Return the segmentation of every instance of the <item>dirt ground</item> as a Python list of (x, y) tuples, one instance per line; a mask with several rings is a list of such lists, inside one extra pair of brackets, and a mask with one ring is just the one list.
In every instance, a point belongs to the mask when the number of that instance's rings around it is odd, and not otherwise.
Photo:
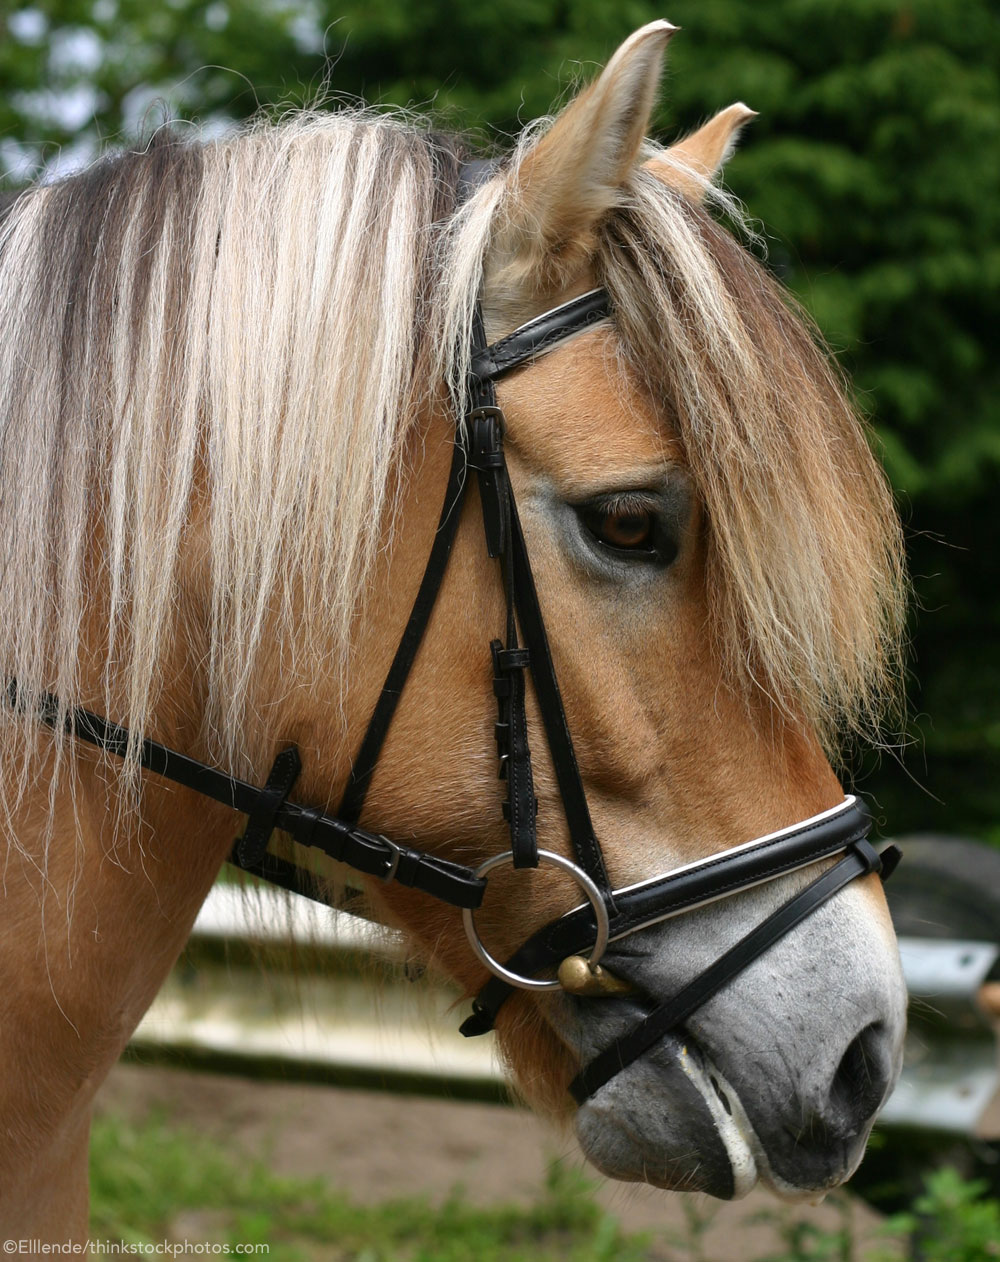
[[(546, 1166), (555, 1155), (583, 1166), (574, 1139), (555, 1136), (528, 1112), (508, 1106), (446, 1101), (365, 1091), (269, 1083), (177, 1070), (119, 1065), (99, 1095), (98, 1109), (138, 1120), (154, 1109), (165, 1113), (179, 1125), (200, 1131), (237, 1152), (262, 1158), (278, 1173), (322, 1177), (360, 1203), (371, 1203), (416, 1194), (440, 1202), (459, 1184), (472, 1203), (531, 1202), (543, 1184)], [(698, 1213), (714, 1215), (703, 1244), (712, 1262), (743, 1262), (781, 1250), (778, 1223), (757, 1220), (762, 1211), (810, 1221), (833, 1230), (849, 1213), (857, 1241), (871, 1240), (879, 1219), (860, 1201), (850, 1198), (816, 1207), (783, 1207), (765, 1192), (755, 1192), (743, 1202), (729, 1204), (604, 1181), (596, 1196), (631, 1231), (685, 1232), (685, 1198)]]

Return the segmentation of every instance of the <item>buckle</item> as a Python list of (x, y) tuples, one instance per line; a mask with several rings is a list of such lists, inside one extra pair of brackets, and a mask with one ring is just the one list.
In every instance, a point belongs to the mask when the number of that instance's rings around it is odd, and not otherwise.
[(388, 883), (394, 880), (398, 870), (403, 847), (380, 833), (377, 838), (386, 845), (390, 852), (387, 871), (378, 878), (384, 883)]
[(472, 468), (483, 471), (502, 468), (504, 464), (503, 443), (505, 428), (505, 417), (501, 408), (494, 405), (481, 405), (471, 409), (466, 415), (471, 450), (469, 462)]
[(473, 421), (478, 419), (495, 421), (499, 427), (500, 435), (504, 434), (505, 418), (502, 408), (496, 405), (488, 405), (484, 404), (471, 408), (466, 415), (468, 420)]

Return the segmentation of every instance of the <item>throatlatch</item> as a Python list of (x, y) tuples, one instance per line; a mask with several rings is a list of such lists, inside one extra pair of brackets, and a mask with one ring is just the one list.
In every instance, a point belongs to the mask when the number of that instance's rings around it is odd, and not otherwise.
[[(773, 913), (670, 1000), (655, 1007), (629, 1031), (583, 1068), (569, 1089), (580, 1103), (655, 1044), (763, 952), (855, 878), (877, 872), (887, 879), (900, 855), (894, 846), (878, 855), (866, 840), (871, 818), (854, 797), (812, 818), (623, 889), (613, 890), (594, 829), (561, 697), (503, 449), (504, 416), (497, 404), (495, 382), (551, 348), (611, 317), (609, 296), (600, 288), (548, 311), (490, 346), (478, 305), (473, 319), (468, 407), (460, 420), (439, 523), (419, 591), (357, 755), (337, 816), (288, 800), (301, 766), (294, 746), (280, 752), (262, 789), (148, 739), (138, 749), (139, 766), (249, 816), (245, 832), (233, 846), (231, 861), (256, 876), (324, 902), (322, 887), (309, 870), (268, 853), (268, 841), (276, 829), (360, 872), (406, 885), (461, 909), (470, 945), (491, 974), (461, 1031), (470, 1036), (491, 1029), (499, 1010), (514, 989), (557, 990), (573, 969), (552, 977), (560, 963), (595, 973), (607, 945), (675, 916), (838, 855), (845, 856)], [(498, 712), (494, 733), (506, 797), (502, 807), (510, 829), (510, 849), (474, 870), (361, 828), (358, 821), (384, 742), (437, 600), (460, 521), (472, 470), (476, 475), (488, 556), (497, 560), (506, 601), (504, 637), (489, 642)], [(587, 901), (537, 931), (504, 963), (491, 957), (478, 938), (472, 913), (481, 905), (489, 871), (509, 861), (515, 867), (555, 866), (573, 876)], [(526, 671), (531, 678), (569, 832), (573, 859), (538, 847), (537, 814), (526, 711)], [(64, 711), (49, 693), (26, 695), (10, 680), (7, 701), (17, 709), (31, 704), (40, 721), (124, 758), (130, 743), (128, 730), (82, 708)], [(470, 163), (461, 180), (467, 187), (492, 168)], [(575, 994), (608, 993), (608, 989), (573, 985)]]

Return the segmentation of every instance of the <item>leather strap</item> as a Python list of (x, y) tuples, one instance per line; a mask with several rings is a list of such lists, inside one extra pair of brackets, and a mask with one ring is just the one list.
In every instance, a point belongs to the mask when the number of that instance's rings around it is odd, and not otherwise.
[(498, 702), (498, 721), (494, 728), (500, 764), (499, 777), (507, 782), (508, 798), (503, 804), (503, 813), (509, 824), (514, 868), (538, 867), (538, 855), (536, 821), (537, 809), (527, 731), (524, 672), (529, 660), (528, 650), (521, 648), (504, 648), (500, 640), (493, 640), (490, 645), (494, 666), (493, 690)]
[(611, 311), (609, 294), (603, 289), (596, 289), (546, 312), (490, 346), (474, 347), (472, 361), (472, 374), (478, 381), (494, 381), (558, 344), (598, 323), (610, 318)]
[(499, 558), (506, 555), (509, 541), (509, 508), (510, 490), (503, 447), (502, 411), (495, 405), (495, 392), (490, 384), (486, 396), (494, 399), (494, 403), (479, 403), (466, 418), (466, 432), (469, 445), (469, 467), (476, 471), (480, 497), (487, 554), (492, 558)]
[[(320, 849), (331, 858), (364, 873), (396, 881), (457, 907), (475, 909), (481, 904), (486, 883), (469, 868), (377, 835), (310, 807), (285, 800), (274, 810), (273, 794), (147, 738), (139, 746), (140, 767), (251, 817), (259, 810), (263, 796), (271, 827), (288, 833), (302, 845)], [(67, 733), (118, 757), (125, 757), (129, 744), (129, 730), (79, 707), (63, 716)], [(53, 729), (59, 721), (59, 702), (52, 694), (42, 693), (38, 699), (37, 717)], [(22, 708), (16, 680), (9, 683), (8, 698), (13, 707)], [(240, 864), (238, 843), (230, 861)], [(261, 866), (251, 858), (251, 871)]]
[[(477, 302), (472, 324), (472, 365), (469, 384), (471, 408), (466, 420), (471, 448), (470, 464), (477, 469), (489, 555), (501, 559), (508, 613), (508, 650), (517, 644), (514, 610), (528, 651), (527, 655), (576, 860), (604, 893), (611, 912), (615, 909), (610, 883), (592, 824), (555, 673), (523, 535), (503, 453), (503, 417), (496, 405), (494, 381), (559, 341), (608, 316), (610, 310), (607, 292), (597, 289), (526, 324), (492, 346), (487, 346), (481, 308)], [(506, 813), (511, 823), (511, 843), (516, 867), (537, 865), (537, 841), (534, 837), (534, 796), (529, 761), (527, 775), (508, 779), (510, 793)], [(511, 716), (500, 716), (514, 736), (524, 722), (524, 748), (528, 750), (522, 681), (510, 681)], [(528, 839), (529, 816), (532, 838)]]
[(603, 892), (611, 915), (615, 913), (614, 899), (600, 847), (596, 838), (557, 680), (517, 509), (512, 496), (510, 508), (511, 545), (513, 569), (513, 598), (523, 637), (530, 653), (530, 668), (574, 853), (579, 864)]
[(329, 908), (330, 900), (325, 896), (322, 881), (307, 869), (274, 855), (266, 851), (258, 863), (237, 866), (250, 875)]
[[(495, 726), (500, 778), (507, 782), (507, 799), (501, 806), (508, 823), (513, 866), (520, 869), (538, 867), (537, 810), (527, 726), (525, 672), (531, 658), (527, 649), (520, 647), (513, 600), (513, 561), (511, 523), (514, 502), (503, 447), (503, 414), (498, 406), (493, 381), (471, 375), (468, 382), (470, 407), (463, 426), (470, 449), (470, 465), (477, 473), (488, 556), (498, 559), (506, 606), (505, 641), (494, 640), (489, 643), (493, 666), (493, 690), (498, 702), (498, 720)], [(486, 336), (481, 307), (477, 302), (471, 328), (473, 359), (486, 351)]]
[[(612, 942), (661, 921), (782, 876), (839, 853), (866, 837), (872, 822), (865, 806), (852, 796), (837, 808), (795, 827), (761, 838), (634, 886), (613, 892), (617, 912), (610, 924), (610, 938)], [(534, 976), (557, 965), (568, 956), (588, 952), (596, 938), (596, 920), (588, 902), (538, 930), (505, 963), (506, 968), (519, 975)], [(461, 1025), (461, 1032), (470, 1038), (492, 1030), (499, 1011), (514, 989), (500, 977), (491, 977), (474, 1000), (472, 1015)]]
[(854, 843), (845, 857), (753, 929), (671, 999), (655, 1008), (632, 1029), (593, 1059), (571, 1083), (569, 1091), (580, 1105), (611, 1079), (679, 1025), (728, 982), (825, 902), (857, 877), (881, 871), (882, 862), (878, 853), (865, 839)]
[(442, 508), (430, 555), (412, 609), (356, 757), (338, 810), (338, 817), (353, 823), (359, 820), (370, 782), (406, 681), (411, 670), (431, 616), (450, 556), (461, 516), (461, 508), (467, 483), (465, 450), (456, 441)]

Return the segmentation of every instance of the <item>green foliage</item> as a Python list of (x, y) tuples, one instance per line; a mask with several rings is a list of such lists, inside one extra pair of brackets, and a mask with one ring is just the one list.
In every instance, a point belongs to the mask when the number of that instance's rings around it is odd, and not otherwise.
[[(138, 1126), (104, 1115), (95, 1122), (91, 1151), (92, 1236), (98, 1240), (123, 1240), (137, 1246), (183, 1237), (236, 1247), (239, 1242), (267, 1244), (273, 1262), (305, 1262), (312, 1259), (363, 1259), (367, 1262), (600, 1262), (665, 1262), (669, 1259), (709, 1262), (705, 1238), (715, 1212), (686, 1197), (687, 1232), (674, 1238), (624, 1234), (616, 1219), (594, 1204), (594, 1185), (577, 1172), (554, 1162), (534, 1205), (475, 1208), (458, 1188), (437, 1208), (423, 1199), (386, 1201), (375, 1206), (357, 1204), (321, 1179), (296, 1179), (274, 1174), (265, 1163), (225, 1149), (158, 1116)], [(865, 1262), (898, 1262), (907, 1255), (929, 1262), (984, 1262), (1000, 1256), (1000, 1202), (983, 1197), (983, 1184), (967, 1182), (947, 1167), (926, 1177), (926, 1190), (908, 1211), (886, 1220), (881, 1235), (893, 1242), (864, 1252)], [(787, 1207), (757, 1216), (774, 1224), (782, 1246), (780, 1253), (755, 1254), (756, 1262), (852, 1262), (861, 1257), (846, 1198), (839, 1194), (840, 1224), (825, 1231)]]
[(0, 42), (0, 139), (8, 138), (6, 165), (19, 171), (51, 161), (61, 146), (70, 146), (72, 159), (91, 157), (101, 142), (128, 143), (167, 117), (244, 117), (254, 112), (258, 101), (301, 98), (309, 76), (317, 71), (322, 36), (305, 21), (304, 5), (235, 0), (174, 0), (167, 4), (149, 4), (144, 0), (42, 0), (38, 3), (16, 4), (7, 19), (7, 38)]
[[(909, 1238), (913, 1249), (912, 1256), (921, 1258), (925, 1262), (987, 1262), (992, 1258), (1000, 1258), (1000, 1202), (985, 1198), (986, 1182), (964, 1180), (951, 1168), (941, 1168), (926, 1177), (924, 1194), (916, 1199), (911, 1211), (894, 1216), (885, 1223), (885, 1233)], [(887, 1254), (872, 1262), (892, 1262)]]
[(785, 1248), (780, 1254), (769, 1254), (756, 1262), (855, 1262), (855, 1243), (850, 1221), (849, 1203), (842, 1193), (835, 1201), (841, 1221), (833, 1230), (822, 1229), (812, 1221), (777, 1211), (767, 1211), (757, 1216), (759, 1221), (774, 1222)]
[(665, 10), (650, 0), (510, 0), (496, 7), (460, 0), (189, 0), (14, 0), (0, 44), (0, 164), (14, 180), (63, 152), (63, 162), (88, 157), (102, 139), (129, 139), (165, 115), (214, 121), (333, 94), (432, 109), (444, 124), (509, 131), (546, 110), (633, 28), (664, 13), (685, 29), (670, 45), (668, 80), (658, 124), (665, 139), (739, 97), (761, 112), (729, 170), (729, 183), (768, 228), (770, 263), (813, 314), (856, 384), (907, 520), (920, 612), (915, 621), (912, 698), (916, 747), (902, 772), (891, 758), (863, 772), (862, 786), (880, 800), (894, 829), (933, 828), (1000, 836), (1000, 587), (995, 559), (1000, 548), (1000, 387), (995, 343), (1000, 317), (1000, 27), (990, 0), (674, 0)]

